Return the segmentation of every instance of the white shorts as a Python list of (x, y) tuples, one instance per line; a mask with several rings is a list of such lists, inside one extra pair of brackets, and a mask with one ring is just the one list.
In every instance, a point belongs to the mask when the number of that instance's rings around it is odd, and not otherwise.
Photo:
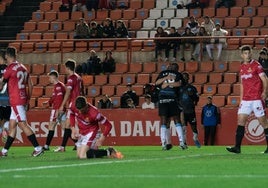
[[(59, 117), (56, 117), (56, 110), (54, 109), (51, 110), (50, 118), (50, 122), (52, 122), (57, 121), (55, 120)], [(61, 116), (60, 123), (62, 121), (66, 121), (66, 113), (65, 113)]]
[(21, 105), (17, 105), (19, 106), (12, 106), (11, 108), (11, 112), (10, 119), (12, 120), (16, 120), (18, 122), (25, 121), (27, 120), (26, 115), (26, 111), (25, 106)]
[(89, 146), (91, 148), (95, 148), (93, 149), (97, 148), (95, 146), (97, 140), (100, 136), (100, 132), (98, 132), (94, 137), (94, 132), (89, 132), (89, 133), (85, 135), (81, 135), (80, 133), (79, 138), (75, 145), (78, 147), (85, 146)]
[(239, 107), (238, 114), (245, 114), (249, 115), (253, 112), (256, 117), (261, 117), (265, 115), (265, 113), (264, 104), (262, 100), (256, 100), (248, 101), (242, 100)]

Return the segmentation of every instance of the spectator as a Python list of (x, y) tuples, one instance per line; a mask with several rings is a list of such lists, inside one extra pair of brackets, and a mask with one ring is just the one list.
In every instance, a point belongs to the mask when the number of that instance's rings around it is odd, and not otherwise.
[(130, 98), (133, 100), (133, 104), (136, 106), (138, 106), (139, 102), (139, 98), (134, 90), (132, 90), (132, 85), (133, 84), (129, 83), (127, 85), (127, 91), (122, 95), (120, 99), (121, 107), (122, 108), (128, 108), (127, 99)]
[[(167, 47), (168, 44), (166, 40), (161, 40), (155, 39), (154, 41), (156, 45), (155, 46), (155, 58), (156, 60), (161, 61), (162, 58), (160, 57), (157, 56), (160, 55), (161, 51), (161, 50), (165, 50), (165, 62), (168, 58)], [(156, 33), (154, 37), (157, 38), (164, 37), (168, 37), (168, 33), (165, 31), (164, 30), (162, 27), (158, 27), (156, 31)]]
[(259, 62), (262, 66), (267, 77), (268, 75), (268, 56), (266, 51), (265, 50), (261, 50), (259, 54), (258, 62), (259, 60)]
[(72, 12), (72, 9), (73, 5), (72, 0), (62, 0), (62, 3), (60, 7), (59, 8), (60, 12)]
[(112, 56), (112, 52), (111, 51), (107, 51), (106, 54), (106, 56), (102, 63), (103, 71), (105, 73), (111, 73), (115, 71), (115, 60)]
[(191, 33), (192, 32), (196, 35), (198, 33), (199, 29), (199, 24), (197, 20), (196, 21), (195, 17), (191, 16), (188, 23), (187, 23), (186, 27), (190, 28), (191, 29)]
[(178, 3), (177, 8), (180, 9), (181, 9), (185, 7), (187, 9), (200, 8), (204, 8), (208, 6), (209, 4), (209, 0), (179, 0)]
[(88, 24), (84, 21), (84, 18), (80, 18), (79, 21), (79, 23), (77, 24), (74, 38), (77, 39), (88, 39), (90, 36), (90, 32)]
[(155, 105), (156, 108), (158, 105), (158, 97), (159, 91), (160, 89), (154, 84), (148, 84), (150, 83), (144, 85), (144, 93), (145, 95), (149, 95), (151, 96), (151, 100)]
[(95, 11), (93, 10), (97, 11), (99, 3), (99, 0), (86, 0), (86, 6), (87, 10), (91, 11)]
[[(214, 49), (214, 46), (217, 46), (218, 51), (217, 60), (220, 60), (222, 49), (224, 47), (227, 45), (226, 40), (226, 38), (212, 38), (209, 44), (206, 45), (206, 49), (208, 53), (210, 60), (213, 60), (213, 56), (211, 50), (212, 49)], [(215, 28), (213, 29), (211, 37), (212, 35), (212, 37), (219, 36), (221, 36), (220, 37), (228, 35), (228, 31), (225, 30), (220, 27), (222, 26), (218, 23), (217, 23)]]
[(72, 12), (79, 11), (83, 11), (83, 12), (87, 11), (86, 2), (86, 0), (74, 0), (73, 3)]
[(93, 20), (90, 24), (90, 38), (102, 38), (102, 26), (101, 26), (94, 21)]
[[(258, 60), (260, 64), (261, 64), (266, 75), (267, 77), (268, 75), (268, 56), (267, 52), (268, 52), (266, 47), (265, 47), (260, 51)], [(265, 101), (265, 106), (268, 107), (268, 98), (266, 98)]]
[(207, 98), (208, 101), (206, 105), (204, 107), (203, 105), (201, 116), (201, 123), (204, 129), (204, 145), (208, 145), (208, 142), (210, 138), (210, 145), (214, 145), (215, 141), (216, 129), (218, 124), (220, 124), (220, 112), (218, 108), (218, 107), (213, 104), (212, 103), (212, 98), (213, 97), (209, 96)]
[(133, 98), (129, 98), (126, 100), (127, 106), (126, 108), (136, 108), (136, 107), (133, 100), (131, 99)]
[[(191, 52), (191, 60), (193, 61), (195, 60), (193, 55), (196, 42), (195, 39), (190, 38), (184, 39), (182, 38), (181, 41), (181, 50), (182, 56), (181, 60), (184, 61), (185, 61), (185, 50), (186, 48), (190, 48)], [(186, 26), (185, 31), (182, 35), (182, 37), (189, 37), (194, 37), (195, 35), (188, 26), (187, 28)]]
[(235, 0), (216, 0), (215, 7), (215, 9), (219, 8), (223, 6), (226, 8), (231, 8), (231, 7), (235, 6), (236, 2), (235, 4)]
[(115, 0), (99, 0), (98, 8), (101, 9), (115, 9)]
[[(198, 39), (197, 40), (197, 41), (193, 55), (193, 56), (197, 56), (198, 57), (198, 61), (201, 61), (201, 53), (199, 52), (203, 52), (203, 51), (205, 48), (207, 43), (209, 43), (209, 39), (203, 39), (205, 38), (201, 39), (202, 38)], [(205, 29), (205, 27), (201, 26), (197, 35), (198, 36), (209, 36), (209, 35)]]
[(155, 105), (151, 100), (151, 95), (147, 94), (146, 96), (145, 94), (145, 101), (142, 105), (142, 109), (155, 109)]
[(108, 98), (110, 97), (106, 94), (104, 94), (101, 99), (97, 102), (98, 104), (98, 108), (101, 109), (110, 109), (114, 106), (113, 105), (111, 98)]
[[(169, 56), (170, 50), (173, 49), (173, 56), (172, 61), (176, 61), (177, 52), (179, 44), (180, 44), (180, 40), (172, 39), (173, 40), (169, 40), (167, 45), (166, 52), (168, 58)], [(171, 27), (170, 30), (170, 34), (169, 32), (168, 37), (180, 37), (180, 34), (177, 32), (176, 31), (175, 27)]]
[(214, 28), (215, 28), (215, 25), (211, 18), (208, 16), (204, 16), (204, 20), (201, 24), (201, 26), (203, 26), (209, 35), (211, 35)]
[(96, 50), (91, 50), (90, 52), (90, 56), (86, 63), (83, 63), (82, 65), (82, 69), (84, 74), (88, 74), (91, 75), (89, 74), (97, 75), (101, 73), (102, 71), (101, 64), (101, 60), (97, 55), (95, 51)]
[(128, 30), (125, 24), (122, 20), (118, 20), (116, 26), (116, 30), (115, 34), (116, 32), (116, 37), (119, 38), (128, 38)]
[(106, 38), (113, 38), (115, 35), (115, 28), (114, 28), (112, 20), (110, 18), (106, 18), (106, 20), (104, 20), (103, 25), (103, 37)]

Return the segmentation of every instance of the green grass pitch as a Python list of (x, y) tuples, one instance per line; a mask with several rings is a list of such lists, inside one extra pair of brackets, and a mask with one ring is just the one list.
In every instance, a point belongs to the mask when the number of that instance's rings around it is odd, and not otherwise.
[(120, 160), (103, 158), (103, 159), (78, 160), (72, 148), (68, 147), (66, 153), (54, 153), (50, 151), (39, 157), (29, 157), (32, 151), (32, 147), (12, 147), (9, 152), (9, 156), (4, 158), (0, 158), (0, 179), (1, 187), (13, 188), (14, 187), (26, 188), (33, 187), (43, 188), (54, 187), (73, 187), (78, 188), (82, 187), (103, 188), (162, 188), (166, 187), (171, 188), (196, 187), (239, 188), (266, 187), (268, 182), (268, 155), (260, 153), (265, 150), (265, 146), (242, 146), (242, 154), (236, 154), (228, 153), (223, 146), (205, 147), (197, 148), (191, 145), (188, 150), (181, 150), (174, 146), (171, 151), (161, 151), (161, 147), (151, 146), (136, 147), (136, 146), (128, 147), (115, 147), (124, 154), (124, 158)]

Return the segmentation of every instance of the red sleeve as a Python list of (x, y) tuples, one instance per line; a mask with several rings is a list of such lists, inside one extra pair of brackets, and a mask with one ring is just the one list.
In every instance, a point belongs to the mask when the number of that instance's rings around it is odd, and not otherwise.
[(104, 128), (103, 134), (106, 138), (110, 132), (112, 128), (112, 124), (105, 118), (104, 122), (101, 124), (104, 125), (105, 129)]

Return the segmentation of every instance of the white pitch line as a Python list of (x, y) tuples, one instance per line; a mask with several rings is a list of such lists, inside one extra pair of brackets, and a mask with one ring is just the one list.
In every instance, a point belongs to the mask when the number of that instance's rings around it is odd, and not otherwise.
[[(195, 175), (189, 174), (179, 175), (181, 174), (175, 175), (152, 175), (148, 174), (130, 175), (123, 175), (117, 174), (119, 175), (113, 175), (109, 174), (109, 175), (102, 174), (100, 175), (80, 175), (79, 178), (94, 178), (92, 179), (101, 178), (99, 179), (108, 178), (137, 178), (141, 179), (145, 178), (146, 179), (150, 178), (155, 179), (155, 178), (172, 179), (182, 179), (180, 178), (188, 179), (203, 178), (201, 179), (208, 178), (219, 178), (223, 179), (236, 178), (248, 178), (257, 179), (255, 178), (261, 179), (268, 178), (268, 175), (259, 175), (243, 174), (237, 175), (239, 174), (230, 175), (232, 174), (226, 175)], [(68, 178), (73, 178), (73, 176), (63, 175), (60, 176), (56, 175), (46, 175), (48, 176), (40, 175), (14, 175), (11, 177), (18, 179), (23, 178), (21, 179), (30, 178), (49, 179)], [(0, 177), (1, 179), (1, 175)]]
[(2, 169), (1, 168), (0, 173), (15, 172), (29, 171), (47, 169), (51, 169), (62, 168), (71, 167), (86, 166), (99, 165), (104, 164), (121, 163), (140, 162), (146, 161), (163, 160), (179, 159), (186, 158), (192, 158), (204, 156), (217, 156), (217, 154), (213, 154), (209, 153), (211, 154), (206, 154), (202, 155), (198, 154), (192, 155), (184, 155), (173, 157), (160, 158), (142, 159), (121, 160), (103, 161), (94, 162), (78, 163), (62, 165), (54, 165), (46, 166), (28, 167), (22, 168), (6, 169)]

